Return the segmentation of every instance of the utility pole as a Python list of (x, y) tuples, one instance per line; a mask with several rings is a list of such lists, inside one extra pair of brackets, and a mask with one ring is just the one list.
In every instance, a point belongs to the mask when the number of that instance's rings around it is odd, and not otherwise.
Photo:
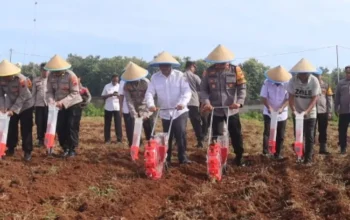
[(339, 77), (340, 73), (339, 64), (339, 60), (338, 49), (338, 45), (336, 45), (336, 50), (337, 64), (337, 70), (338, 84), (339, 82)]
[(11, 47), (10, 52), (10, 63), (12, 59), (12, 54), (13, 50)]

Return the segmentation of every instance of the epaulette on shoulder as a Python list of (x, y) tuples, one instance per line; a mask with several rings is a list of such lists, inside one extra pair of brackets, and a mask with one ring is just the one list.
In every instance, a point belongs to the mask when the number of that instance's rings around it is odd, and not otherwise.
[(326, 93), (327, 96), (332, 96), (333, 94), (333, 92), (330, 86), (329, 85)]
[(236, 74), (236, 78), (238, 86), (239, 85), (244, 84), (246, 83), (246, 79), (245, 78), (244, 73), (240, 67), (238, 66), (234, 66)]
[(71, 81), (74, 86), (78, 85), (78, 80), (77, 76), (73, 73), (71, 73), (67, 72), (71, 75), (69, 77)]
[(26, 79), (28, 88), (31, 89), (32, 87), (32, 81), (28, 78)]

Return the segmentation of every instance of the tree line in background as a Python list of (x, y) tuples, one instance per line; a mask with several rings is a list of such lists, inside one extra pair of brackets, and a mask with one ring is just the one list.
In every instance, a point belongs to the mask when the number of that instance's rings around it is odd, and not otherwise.
[[(127, 64), (131, 61), (147, 69), (148, 69), (151, 74), (157, 70), (153, 68), (148, 68), (148, 62), (145, 61), (136, 57), (128, 57), (118, 56), (110, 58), (102, 58), (99, 56), (91, 56), (84, 57), (73, 54), (69, 54), (67, 59), (72, 65), (72, 69), (77, 75), (81, 77), (82, 83), (84, 86), (88, 87), (93, 97), (94, 96), (100, 96), (105, 84), (109, 83), (112, 75), (116, 74), (120, 75)], [(261, 99), (259, 97), (261, 87), (264, 80), (265, 79), (264, 72), (270, 68), (257, 60), (252, 58), (240, 64), (239, 64), (244, 71), (247, 82), (247, 96), (246, 103), (253, 103)], [(333, 69), (332, 71), (325, 67), (319, 67), (323, 72), (323, 80), (329, 83), (334, 91), (338, 80), (337, 69)], [(39, 66), (41, 64), (31, 63), (22, 66), (22, 73), (28, 77), (32, 78), (40, 75)], [(203, 60), (197, 60), (197, 74), (201, 77), (203, 71), (210, 65)], [(181, 64), (180, 70), (184, 70), (185, 62), (191, 58), (189, 57), (180, 57), (174, 56)], [(344, 78), (345, 74), (344, 70), (340, 70), (340, 79)]]

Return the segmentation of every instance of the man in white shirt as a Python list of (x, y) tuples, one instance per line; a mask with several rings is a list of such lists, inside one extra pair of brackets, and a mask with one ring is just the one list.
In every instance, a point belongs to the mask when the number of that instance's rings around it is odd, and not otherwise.
[(167, 154), (167, 162), (170, 166), (171, 159), (172, 141), (174, 135), (178, 149), (178, 159), (180, 164), (187, 164), (191, 162), (186, 155), (187, 142), (186, 139), (186, 128), (188, 116), (188, 110), (187, 105), (191, 98), (191, 90), (187, 81), (184, 75), (181, 71), (173, 69), (172, 67), (179, 66), (179, 62), (168, 53), (166, 52), (161, 52), (149, 65), (158, 67), (161, 70), (152, 75), (145, 97), (146, 102), (148, 107), (151, 112), (157, 111), (154, 100), (154, 96), (157, 95), (157, 102), (160, 109), (172, 109), (170, 110), (160, 110), (159, 116), (162, 120), (163, 131), (168, 132), (170, 124), (171, 118), (173, 118), (173, 122), (169, 138), (169, 146)]
[(287, 90), (286, 90), (288, 82), (291, 78), (291, 74), (281, 66), (279, 66), (269, 70), (265, 74), (267, 78), (264, 83), (261, 89), (260, 95), (262, 99), (264, 106), (263, 114), (264, 120), (263, 147), (263, 154), (268, 156), (268, 145), (270, 133), (271, 116), (271, 112), (278, 112), (277, 121), (278, 121), (276, 131), (277, 131), (276, 138), (276, 151), (275, 155), (274, 155), (276, 159), (283, 159), (283, 146), (285, 131), (288, 115), (288, 98), (289, 98)]
[(114, 117), (115, 133), (116, 133), (117, 141), (118, 143), (122, 143), (122, 129), (120, 111), (120, 106), (118, 96), (119, 86), (119, 82), (118, 84), (119, 79), (118, 75), (114, 75), (113, 74), (111, 83), (107, 84), (104, 88), (101, 96), (105, 100), (105, 104), (104, 109), (105, 109), (104, 120), (104, 133), (105, 143), (108, 143), (107, 144), (111, 142), (110, 131), (112, 117)]
[(133, 137), (133, 121), (131, 116), (130, 115), (129, 109), (124, 96), (124, 89), (125, 81), (123, 80), (120, 81), (119, 92), (119, 101), (121, 110), (120, 112), (120, 116), (123, 117), (126, 134), (128, 141), (129, 146), (131, 146)]
[[(294, 75), (290, 81), (289, 81), (287, 89), (289, 93), (289, 102), (290, 106), (295, 118), (296, 113), (304, 113), (304, 135), (305, 143), (304, 147), (305, 151), (304, 158), (304, 164), (311, 165), (312, 161), (314, 142), (314, 136), (317, 114), (316, 105), (318, 96), (320, 95), (321, 89), (318, 79), (314, 75), (311, 75), (318, 72), (316, 68), (306, 59), (302, 59), (289, 71)], [(295, 119), (294, 122), (295, 125)], [(294, 133), (295, 136), (295, 130)]]

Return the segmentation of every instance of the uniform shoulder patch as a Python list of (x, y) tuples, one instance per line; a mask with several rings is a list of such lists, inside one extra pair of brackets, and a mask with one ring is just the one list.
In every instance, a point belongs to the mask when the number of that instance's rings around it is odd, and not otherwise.
[(71, 81), (74, 86), (78, 85), (78, 80), (77, 76), (76, 76), (72, 74), (70, 77)]
[(327, 92), (326, 91), (327, 96), (332, 96), (333, 95), (333, 91), (332, 91), (331, 87), (328, 87)]
[(244, 74), (242, 70), (239, 66), (235, 66), (235, 68), (237, 83), (238, 85), (245, 84), (246, 82), (246, 80)]
[(28, 88), (32, 89), (30, 88), (32, 88), (32, 83), (30, 79), (28, 77), (27, 80), (27, 84)]

